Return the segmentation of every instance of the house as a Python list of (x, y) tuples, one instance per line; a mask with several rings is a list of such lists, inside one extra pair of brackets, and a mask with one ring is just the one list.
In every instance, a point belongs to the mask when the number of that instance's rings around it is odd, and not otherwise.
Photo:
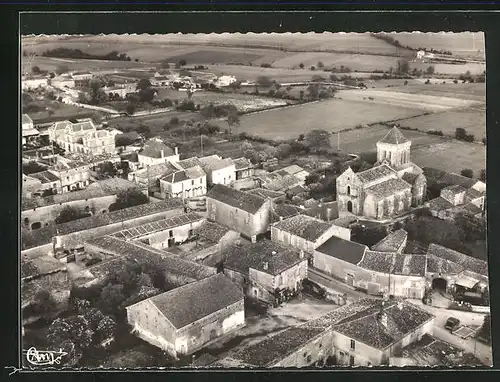
[(207, 175), (207, 181), (209, 185), (220, 184), (226, 185), (230, 185), (236, 178), (236, 172), (235, 165), (231, 158), (222, 158), (221, 156), (214, 154), (214, 155), (203, 157), (199, 159), (201, 166)]
[(225, 87), (229, 86), (233, 83), (237, 82), (237, 79), (235, 78), (237, 77), (224, 75), (224, 76), (219, 77), (215, 82), (215, 86), (220, 87)]
[(21, 202), (21, 220), (24, 228), (35, 227), (42, 227), (49, 223), (53, 223), (63, 209), (69, 206), (91, 215), (106, 213), (112, 204), (116, 202), (117, 194), (124, 191), (131, 190), (138, 190), (147, 194), (147, 190), (137, 184), (121, 178), (111, 178), (92, 183), (86, 189), (78, 191), (62, 193), (44, 197), (28, 198), (23, 198)]
[(306, 178), (311, 174), (305, 170), (301, 167), (297, 165), (291, 165), (276, 171), (277, 172), (281, 173), (285, 173), (289, 175), (293, 175), (294, 176), (303, 182), (305, 182)]
[(138, 153), (138, 159), (140, 166), (144, 167), (168, 162), (170, 163), (179, 161), (179, 155), (177, 147), (172, 148), (166, 145), (161, 139), (157, 138), (153, 138), (146, 141), (142, 151)]
[(103, 88), (103, 90), (110, 98), (115, 97), (118, 95), (120, 98), (125, 99), (128, 94), (134, 93), (136, 92), (136, 88), (135, 84), (122, 84), (124, 85), (107, 86)]
[(210, 366), (269, 368), (298, 368), (312, 366), (336, 365), (341, 366), (374, 366), (389, 365), (389, 360), (395, 355), (400, 355), (403, 349), (432, 333), (434, 316), (413, 304), (400, 300), (383, 301), (368, 299), (361, 299), (340, 307), (318, 318), (267, 337), (263, 340), (230, 354), (227, 358)]
[(429, 208), (433, 216), (443, 219), (453, 219), (456, 214), (464, 212), (479, 218), (484, 217), (485, 203), (485, 192), (482, 192), (472, 187), (466, 188), (457, 184), (455, 185), (447, 186), (441, 190), (440, 196), (427, 202), (425, 205)]
[[(25, 178), (27, 183), (31, 183), (33, 188), (32, 189), (32, 194), (35, 196), (41, 196), (45, 190), (49, 190), (56, 193), (61, 193), (62, 191), (61, 180), (56, 171), (46, 170), (36, 173), (30, 174), (28, 178)], [(24, 191), (24, 187), (29, 187), (24, 185), (24, 179), (23, 181), (23, 193)]]
[(88, 85), (90, 81), (93, 77), (93, 74), (87, 71), (82, 71), (80, 72), (74, 72), (70, 75), (74, 81), (76, 87), (84, 87)]
[(224, 273), (233, 280), (243, 286), (245, 294), (251, 298), (273, 304), (286, 301), (290, 294), (301, 290), (302, 281), (307, 277), (307, 261), (303, 251), (278, 244), (268, 240), (264, 240), (246, 245), (236, 244), (223, 251), (224, 263)]
[(290, 246), (295, 248), (312, 254), (314, 250), (324, 243), (333, 236), (339, 237), (345, 240), (350, 240), (350, 229), (336, 226), (332, 223), (328, 223), (318, 219), (305, 215), (296, 215), (273, 224), (271, 227), (271, 240), (286, 246)]
[(402, 253), (406, 246), (407, 242), (408, 233), (403, 229), (399, 229), (391, 233), (370, 248), (374, 251), (385, 252), (393, 252)]
[(271, 224), (279, 222), (285, 219), (287, 219), (300, 214), (303, 212), (303, 209), (297, 206), (281, 202), (276, 203), (272, 203), (271, 207), (270, 216), (270, 220)]
[(81, 190), (90, 184), (90, 170), (88, 166), (82, 163), (66, 160), (61, 157), (56, 158), (57, 162), (47, 170), (57, 177), (60, 183), (56, 186), (60, 188), (60, 193), (68, 192), (76, 190)]
[(171, 174), (179, 169), (170, 162), (164, 162), (158, 164), (147, 166), (145, 168), (139, 169), (128, 174), (128, 180), (147, 186), (151, 187), (158, 182), (160, 178), (166, 174)]
[(191, 198), (205, 195), (207, 190), (207, 175), (200, 166), (195, 166), (184, 169), (180, 169), (180, 166), (175, 162), (170, 169), (159, 180), (161, 198)]
[(283, 192), (278, 191), (274, 191), (262, 188), (256, 188), (251, 190), (245, 191), (246, 192), (250, 194), (258, 196), (265, 199), (269, 199), (274, 203), (278, 204), (286, 201), (286, 194)]
[(76, 85), (75, 80), (68, 74), (62, 74), (64, 75), (57, 76), (51, 80), (51, 85), (56, 88), (61, 89), (70, 89), (75, 87)]
[(265, 233), (269, 230), (271, 201), (257, 196), (222, 185), (215, 185), (207, 195), (207, 205), (208, 219), (229, 227), (255, 242), (258, 235)]
[(338, 212), (337, 202), (327, 202), (325, 203), (319, 203), (318, 205), (310, 207), (305, 209), (303, 213), (306, 215), (317, 218), (327, 222), (333, 221), (339, 217)]
[(355, 173), (350, 167), (339, 176), (336, 181), (338, 209), (340, 217), (348, 214), (381, 220), (389, 219), (407, 212), (413, 207), (422, 205), (426, 191), (427, 184), (425, 176), (420, 168), (410, 161), (410, 155), (411, 141), (405, 138), (398, 128), (394, 126), (377, 144), (377, 162), (373, 168)]
[(245, 325), (244, 297), (240, 287), (235, 284), (222, 274), (218, 274), (195, 283), (186, 285), (147, 299), (130, 306), (126, 307), (128, 323), (132, 326), (135, 334), (144, 340), (160, 348), (175, 357), (182, 357), (193, 353), (202, 348), (208, 343)]
[(48, 81), (46, 77), (41, 77), (37, 78), (29, 78), (21, 80), (22, 90), (33, 90), (39, 88), (44, 88), (48, 85)]
[(467, 189), (472, 188), (482, 193), (486, 192), (486, 184), (482, 181), (475, 179), (469, 178), (455, 173), (451, 173), (441, 170), (429, 167), (423, 167), (423, 173), (428, 180), (429, 186), (432, 185), (436, 186), (440, 189), (446, 187), (455, 185), (459, 185)]
[(357, 289), (362, 290), (371, 295), (381, 295), (386, 294), (411, 298), (422, 298), (426, 285), (426, 255), (402, 254), (395, 252), (381, 252), (370, 250), (363, 245), (333, 236), (314, 251), (313, 267), (318, 270)]
[(40, 135), (40, 132), (36, 129), (34, 127), (32, 119), (27, 114), (23, 114), (22, 117), (22, 144), (24, 145)]
[(242, 157), (233, 160), (235, 167), (236, 175), (235, 173), (236, 180), (246, 179), (252, 176), (253, 174), (253, 170), (254, 166), (249, 159), (245, 158), (246, 157)]

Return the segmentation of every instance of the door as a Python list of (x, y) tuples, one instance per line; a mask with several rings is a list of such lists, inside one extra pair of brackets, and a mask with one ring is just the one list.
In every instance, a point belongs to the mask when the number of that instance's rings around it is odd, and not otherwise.
[(168, 241), (168, 247), (171, 247), (175, 245), (175, 238), (169, 238)]
[(351, 286), (354, 286), (354, 275), (350, 274), (347, 274), (346, 281), (347, 284)]

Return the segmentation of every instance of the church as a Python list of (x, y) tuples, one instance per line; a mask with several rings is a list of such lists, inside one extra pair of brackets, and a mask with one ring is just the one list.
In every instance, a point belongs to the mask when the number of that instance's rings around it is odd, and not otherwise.
[(411, 207), (416, 207), (423, 204), (427, 183), (422, 169), (410, 161), (411, 141), (406, 138), (397, 127), (393, 127), (377, 144), (377, 161), (373, 168), (361, 172), (355, 173), (350, 167), (339, 176), (336, 181), (337, 200), (339, 216), (352, 215), (380, 220), (387, 220), (410, 211)]

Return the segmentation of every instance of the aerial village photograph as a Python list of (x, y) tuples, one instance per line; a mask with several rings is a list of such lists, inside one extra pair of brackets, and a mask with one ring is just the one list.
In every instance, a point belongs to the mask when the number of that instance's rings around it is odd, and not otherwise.
[(21, 245), (20, 258), (23, 368), (54, 367), (99, 369), (156, 368), (225, 369), (391, 367), (492, 367), (492, 356), (486, 230), (486, 73), (484, 33), (408, 33), (251, 33), (135, 35), (22, 35), (20, 51), (21, 80), (20, 133), (22, 148)]

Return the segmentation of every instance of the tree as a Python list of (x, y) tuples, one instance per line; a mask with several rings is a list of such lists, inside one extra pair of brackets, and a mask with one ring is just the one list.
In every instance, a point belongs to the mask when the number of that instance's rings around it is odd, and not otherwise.
[(185, 66), (187, 63), (185, 59), (181, 59), (180, 61), (179, 59), (179, 65), (181, 66)]
[(116, 312), (122, 303), (125, 299), (123, 292), (124, 287), (120, 284), (112, 284), (110, 283), (102, 289), (100, 296), (100, 301), (102, 308), (109, 312)]
[(133, 143), (134, 141), (129, 136), (122, 134), (120, 134), (115, 137), (115, 146), (119, 146), (117, 147), (123, 146), (127, 146)]
[(156, 92), (153, 88), (149, 87), (146, 87), (148, 88), (140, 89), (138, 93), (139, 99), (142, 102), (147, 102), (149, 103), (154, 99)]
[(117, 198), (115, 203), (111, 204), (108, 211), (114, 211), (139, 205), (144, 204), (149, 202), (148, 198), (141, 190), (137, 189), (129, 189), (127, 190), (121, 191), (117, 194)]
[(102, 81), (98, 79), (94, 79), (90, 81), (89, 86), (90, 90), (89, 91), (90, 100), (90, 104), (94, 105), (98, 105), (106, 102), (108, 98), (107, 95), (103, 89), (102, 90), (103, 85)]
[(226, 120), (229, 126), (230, 132), (231, 135), (232, 133), (233, 128), (238, 127), (239, 127), (240, 123), (240, 119), (238, 114), (234, 112), (232, 112), (227, 116)]
[(309, 132), (305, 137), (306, 143), (310, 148), (327, 148), (331, 147), (330, 137), (330, 133), (325, 130), (316, 129)]
[(489, 312), (484, 318), (483, 324), (480, 329), (478, 334), (483, 338), (489, 342), (491, 341), (491, 315)]
[(358, 243), (360, 243), (370, 247), (374, 245), (384, 238), (387, 234), (386, 226), (380, 225), (372, 226), (368, 227), (357, 224), (353, 226), (351, 230), (352, 234), (352, 240)]
[(67, 318), (58, 318), (52, 323), (47, 332), (47, 340), (56, 347), (62, 343), (69, 340), (79, 349), (85, 349), (91, 346), (92, 342), (93, 331), (89, 327), (88, 321), (86, 319), (83, 315), (77, 315), (75, 316), (71, 316)]
[(313, 100), (317, 99), (319, 95), (319, 91), (320, 89), (318, 84), (310, 84), (307, 88), (309, 98)]
[(271, 86), (273, 82), (272, 81), (269, 77), (265, 76), (259, 76), (256, 81), (257, 85), (265, 87), (267, 87)]
[(39, 67), (37, 66), (33, 66), (32, 69), (32, 73), (35, 74), (41, 74), (41, 71)]
[(291, 145), (287, 143), (281, 143), (277, 148), (277, 155), (279, 159), (284, 159), (290, 156), (292, 149)]
[(128, 115), (133, 115), (135, 113), (136, 107), (135, 103), (130, 102), (126, 105), (125, 110)]
[(304, 69), (305, 65), (302, 63), (299, 64), (300, 69)]
[(305, 178), (305, 185), (309, 186), (315, 183), (319, 183), (321, 178), (320, 179), (320, 175), (314, 173), (309, 175)]
[(426, 70), (426, 74), (431, 75), (433, 75), (435, 73), (435, 69), (434, 66), (430, 65), (432, 66), (429, 66)]
[(56, 309), (57, 305), (56, 301), (54, 299), (48, 290), (40, 290), (35, 296), (35, 303), (33, 309), (33, 313), (39, 315), (43, 316), (53, 314)]
[(478, 178), (478, 180), (485, 182), (486, 172), (485, 174), (485, 169), (482, 169), (480, 172), (480, 174)]
[(471, 169), (462, 169), (460, 173), (463, 176), (469, 178), (473, 178), (474, 174), (473, 175), (473, 170)]
[(465, 138), (467, 134), (465, 129), (461, 128), (456, 128), (455, 134), (455, 138), (459, 140), (465, 140)]
[(324, 66), (323, 62), (319, 61), (318, 60), (317, 66), (319, 69), (323, 69), (324, 67)]
[(73, 221), (81, 218), (86, 216), (80, 211), (74, 207), (70, 206), (65, 206), (58, 215), (55, 220), (56, 224), (61, 224)]
[(116, 167), (114, 163), (109, 161), (105, 161), (107, 162), (99, 163), (98, 166), (98, 172), (102, 174), (110, 177), (114, 177), (117, 175), (117, 171)]
[(408, 74), (410, 70), (410, 66), (408, 61), (406, 60), (399, 60), (397, 66), (397, 73), (400, 74)]
[(151, 82), (146, 78), (141, 78), (137, 84), (136, 89), (139, 90), (144, 90), (151, 87)]
[(51, 72), (52, 73), (49, 73), (50, 80), (51, 79), (55, 78), (55, 73)]
[(455, 215), (454, 221), (455, 225), (459, 228), (460, 232), (461, 240), (464, 242), (474, 242), (480, 240), (486, 240), (486, 232), (487, 228), (485, 219), (476, 218), (476, 217), (468, 213), (459, 213)]

